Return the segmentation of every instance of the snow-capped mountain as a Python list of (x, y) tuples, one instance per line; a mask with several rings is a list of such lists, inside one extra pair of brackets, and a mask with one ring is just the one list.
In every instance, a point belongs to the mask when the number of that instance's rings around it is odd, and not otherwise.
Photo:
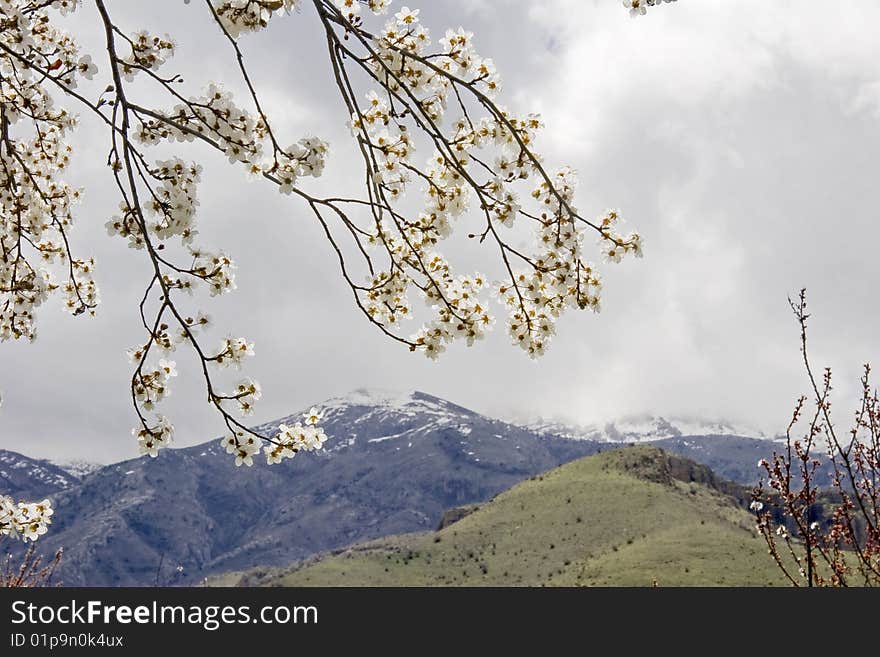
[(48, 462), (58, 467), (77, 478), (81, 479), (90, 474), (104, 467), (106, 465), (97, 462), (73, 459), (69, 460), (62, 460), (50, 459)]
[(554, 435), (574, 439), (580, 439), (608, 443), (645, 443), (672, 438), (678, 438), (686, 436), (733, 436), (754, 438), (765, 440), (769, 437), (761, 430), (742, 423), (681, 417), (666, 417), (647, 415), (628, 416), (608, 423), (581, 426), (555, 421), (540, 420), (526, 424), (526, 427), (541, 435)]
[[(56, 509), (51, 530), (39, 543), (46, 554), (62, 545), (66, 552), (59, 573), (65, 585), (150, 585), (156, 582), (158, 565), (165, 564), (158, 580), (164, 584), (192, 583), (212, 573), (283, 564), (373, 538), (434, 528), (448, 508), (485, 501), (523, 480), (561, 464), (625, 442), (652, 441), (672, 453), (688, 456), (708, 465), (724, 478), (751, 484), (759, 474), (755, 463), (772, 452), (773, 442), (720, 434), (744, 433), (739, 427), (717, 423), (686, 423), (660, 418), (638, 418), (597, 428), (575, 429), (546, 423), (527, 427), (497, 420), (423, 392), (394, 393), (361, 390), (316, 404), (325, 414), (321, 424), (330, 438), (323, 451), (303, 454), (272, 467), (259, 457), (252, 468), (236, 468), (217, 438), (190, 448), (163, 450), (157, 458), (142, 457), (103, 467), (80, 479), (54, 464), (0, 451), (0, 492), (34, 498), (50, 496)], [(303, 411), (256, 427), (265, 435), (303, 419)]]
[[(460, 443), (465, 446), (472, 442), (468, 437), (476, 427), (496, 426), (493, 437), (499, 438), (519, 432), (534, 436), (530, 430), (486, 417), (453, 403), (420, 391), (390, 391), (358, 389), (346, 395), (329, 399), (316, 405), (323, 416), (320, 424), (330, 438), (317, 458), (344, 451), (356, 446), (367, 447), (387, 443), (397, 449), (404, 447), (411, 449), (418, 440), (438, 431), (453, 431), (461, 437)], [(281, 424), (291, 425), (304, 420), (304, 413), (299, 412), (252, 428), (259, 434), (268, 435), (275, 433)], [(225, 450), (218, 444), (206, 443), (200, 451), (201, 456), (225, 454)]]
[[(329, 399), (318, 406), (324, 416), (321, 423), (329, 435), (334, 435), (333, 443), (325, 446), (329, 451), (338, 451), (352, 446), (358, 441), (374, 444), (389, 441), (405, 441), (428, 432), (449, 428), (458, 431), (464, 437), (472, 432), (472, 424), (482, 422), (496, 422), (458, 405), (420, 391), (391, 391), (358, 389), (344, 396)], [(258, 431), (273, 432), (280, 423), (290, 423), (303, 420), (300, 413), (258, 427)]]
[(11, 495), (18, 499), (31, 499), (42, 498), (75, 485), (80, 482), (78, 477), (48, 461), (35, 459), (26, 456), (15, 452), (0, 449), (0, 494)]
[[(58, 574), (66, 585), (147, 585), (155, 583), (160, 562), (168, 568), (158, 576), (163, 584), (192, 582), (213, 573), (265, 565), (279, 565), (371, 538), (435, 528), (448, 508), (484, 501), (529, 477), (598, 450), (596, 443), (535, 434), (527, 429), (490, 418), (420, 391), (401, 394), (360, 391), (316, 405), (325, 412), (321, 425), (330, 438), (323, 451), (304, 454), (270, 467), (259, 457), (252, 468), (236, 468), (217, 438), (191, 448), (163, 450), (157, 458), (144, 457), (106, 466), (52, 497), (55, 508), (52, 529), (39, 543), (45, 552), (64, 545), (65, 557)], [(301, 411), (256, 428), (268, 435), (281, 423), (290, 424), (303, 420)]]

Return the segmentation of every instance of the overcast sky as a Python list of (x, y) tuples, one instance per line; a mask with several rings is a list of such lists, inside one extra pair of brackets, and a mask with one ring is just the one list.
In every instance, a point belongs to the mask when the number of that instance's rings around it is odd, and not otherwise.
[[(359, 387), (423, 390), (492, 415), (560, 417), (584, 423), (644, 412), (739, 420), (775, 433), (784, 429), (794, 398), (804, 390), (795, 326), (785, 299), (803, 286), (809, 288), (815, 360), (837, 369), (838, 410), (845, 419), (861, 362), (878, 359), (875, 240), (879, 237), (876, 158), (880, 151), (880, 3), (851, 1), (680, 0), (632, 21), (617, 0), (433, 0), (422, 4), (422, 17), (435, 35), (459, 24), (475, 32), (478, 52), (494, 58), (506, 85), (500, 101), (519, 112), (539, 111), (547, 124), (539, 145), (549, 165), (571, 164), (580, 174), (578, 206), (587, 216), (617, 206), (646, 239), (645, 259), (606, 267), (603, 313), (565, 315), (549, 354), (535, 363), (509, 343), (502, 326), (472, 350), (456, 345), (437, 364), (388, 341), (357, 312), (328, 246), (305, 207), (207, 154), (201, 195), (200, 243), (227, 248), (239, 263), (237, 293), (201, 304), (226, 331), (253, 339), (257, 351), (246, 370), (265, 390), (254, 421), (267, 421)], [(144, 283), (144, 257), (105, 235), (104, 223), (117, 207), (105, 166), (107, 136), (85, 115), (76, 142), (74, 182), (87, 188), (74, 235), (79, 251), (95, 253), (104, 302), (96, 319), (66, 316), (55, 299), (40, 309), (38, 342), (0, 345), (0, 446), (39, 456), (81, 457), (104, 462), (135, 455), (125, 349), (140, 342), (136, 302)], [(311, 7), (276, 22), (268, 32), (241, 40), (268, 110), (290, 141), (314, 132), (331, 142), (332, 152), (324, 178), (311, 188), (350, 190), (355, 156)], [(177, 37), (180, 51), (170, 65), (198, 89), (205, 80), (227, 80), (233, 63), (200, 3), (110, 3), (118, 22), (131, 32), (144, 24)], [(222, 426), (205, 402), (194, 363), (180, 351), (174, 394), (163, 407), (177, 428), (177, 444), (199, 443), (220, 434)], [(99, 64), (102, 50), (88, 1), (72, 23)], [(181, 157), (202, 157), (204, 151), (181, 148)]]

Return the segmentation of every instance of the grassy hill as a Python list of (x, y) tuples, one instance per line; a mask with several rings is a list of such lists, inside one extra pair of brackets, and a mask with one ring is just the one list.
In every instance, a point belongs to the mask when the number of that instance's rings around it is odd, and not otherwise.
[(753, 528), (754, 522), (744, 509), (742, 491), (717, 480), (708, 468), (644, 445), (612, 451), (574, 461), (517, 485), (438, 531), (394, 536), (358, 545), (282, 569), (262, 569), (223, 578), (216, 583), (279, 586), (493, 586), (550, 586), (599, 585), (622, 586), (775, 585), (784, 583)]

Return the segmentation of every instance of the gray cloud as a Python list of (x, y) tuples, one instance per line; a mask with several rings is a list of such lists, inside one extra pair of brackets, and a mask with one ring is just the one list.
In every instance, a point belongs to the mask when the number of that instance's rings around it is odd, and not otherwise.
[[(837, 368), (842, 399), (852, 394), (859, 363), (876, 358), (873, 241), (879, 237), (874, 157), (880, 150), (880, 53), (872, 35), (880, 10), (865, 3), (799, 2), (794, 10), (755, 0), (733, 3), (685, 0), (630, 21), (617, 1), (556, 0), (539, 3), (446, 1), (426, 3), (422, 16), (436, 35), (445, 26), (463, 24), (476, 33), (478, 50), (494, 58), (505, 79), (504, 102), (520, 111), (541, 110), (547, 124), (541, 147), (550, 163), (576, 166), (582, 182), (577, 205), (588, 215), (616, 206), (646, 235), (646, 259), (605, 268), (605, 304), (601, 315), (570, 314), (562, 320), (550, 354), (534, 363), (509, 344), (501, 328), (476, 348), (454, 347), (438, 364), (411, 354), (381, 336), (356, 311), (321, 231), (302, 206), (207, 155), (201, 198), (201, 242), (231, 250), (240, 265), (236, 294), (202, 304), (224, 328), (255, 340), (258, 353), (246, 370), (265, 387), (256, 420), (270, 419), (356, 387), (419, 388), (492, 414), (561, 416), (585, 422), (643, 411), (738, 418), (777, 432), (785, 423), (794, 397), (802, 391), (795, 328), (785, 298), (804, 285), (810, 289), (816, 359)], [(98, 256), (104, 303), (96, 320), (71, 319), (51, 304), (42, 309), (37, 343), (0, 345), (0, 384), (6, 399), (0, 417), (0, 446), (39, 455), (79, 455), (102, 460), (135, 455), (124, 350), (140, 340), (134, 297), (141, 289), (145, 264), (120, 241), (107, 239), (102, 225), (116, 204), (104, 167), (106, 135), (86, 117), (77, 142), (77, 181), (88, 189), (76, 233), (82, 251), (86, 246)], [(314, 132), (332, 141), (333, 157), (316, 189), (348, 188), (358, 165), (347, 135), (344, 112), (333, 91), (314, 18), (307, 8), (243, 44), (267, 104), (291, 140)], [(178, 37), (182, 47), (173, 64), (195, 92), (203, 79), (229, 78), (231, 59), (194, 4), (149, 3), (149, 25)], [(222, 429), (206, 404), (192, 362), (181, 352), (175, 391), (166, 408), (178, 428), (178, 443), (189, 444), (210, 438)], [(133, 30), (143, 8), (119, 5)], [(92, 51), (101, 52), (98, 31), (85, 38)], [(75, 20), (79, 30), (89, 25), (88, 6)], [(473, 259), (467, 245), (454, 249), (462, 259)]]

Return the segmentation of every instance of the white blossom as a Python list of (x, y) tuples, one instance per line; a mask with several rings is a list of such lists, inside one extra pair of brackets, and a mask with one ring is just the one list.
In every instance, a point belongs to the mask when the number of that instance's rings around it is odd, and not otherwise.
[(157, 415), (155, 419), (154, 423), (135, 428), (131, 431), (137, 439), (139, 450), (141, 454), (148, 455), (153, 458), (157, 457), (160, 450), (169, 446), (173, 439), (174, 427), (167, 418), (161, 415)]
[(622, 0), (623, 6), (629, 10), (630, 17), (636, 18), (634, 17), (645, 15), (648, 7), (657, 6), (665, 2), (666, 3), (674, 2), (677, 0)]
[(232, 37), (236, 38), (243, 33), (258, 31), (266, 27), (273, 16), (282, 13), (288, 13), (299, 7), (299, 0), (211, 0), (214, 8), (224, 28)]
[(250, 467), (253, 466), (253, 456), (260, 451), (261, 445), (257, 437), (240, 431), (232, 435), (224, 438), (221, 442), (221, 446), (225, 449), (228, 454), (234, 455), (234, 463), (237, 468), (243, 465)]
[(216, 354), (211, 360), (223, 367), (235, 366), (240, 368), (245, 358), (254, 355), (254, 345), (242, 337), (235, 338), (229, 337), (224, 340), (217, 350)]
[(0, 537), (7, 537), (20, 538), (24, 541), (35, 541), (47, 532), (54, 512), (49, 498), (38, 502), (15, 502), (10, 496), (0, 495)]
[(302, 415), (304, 416), (306, 425), (316, 425), (323, 418), (323, 414), (318, 408), (313, 406), (309, 409), (310, 410)]

